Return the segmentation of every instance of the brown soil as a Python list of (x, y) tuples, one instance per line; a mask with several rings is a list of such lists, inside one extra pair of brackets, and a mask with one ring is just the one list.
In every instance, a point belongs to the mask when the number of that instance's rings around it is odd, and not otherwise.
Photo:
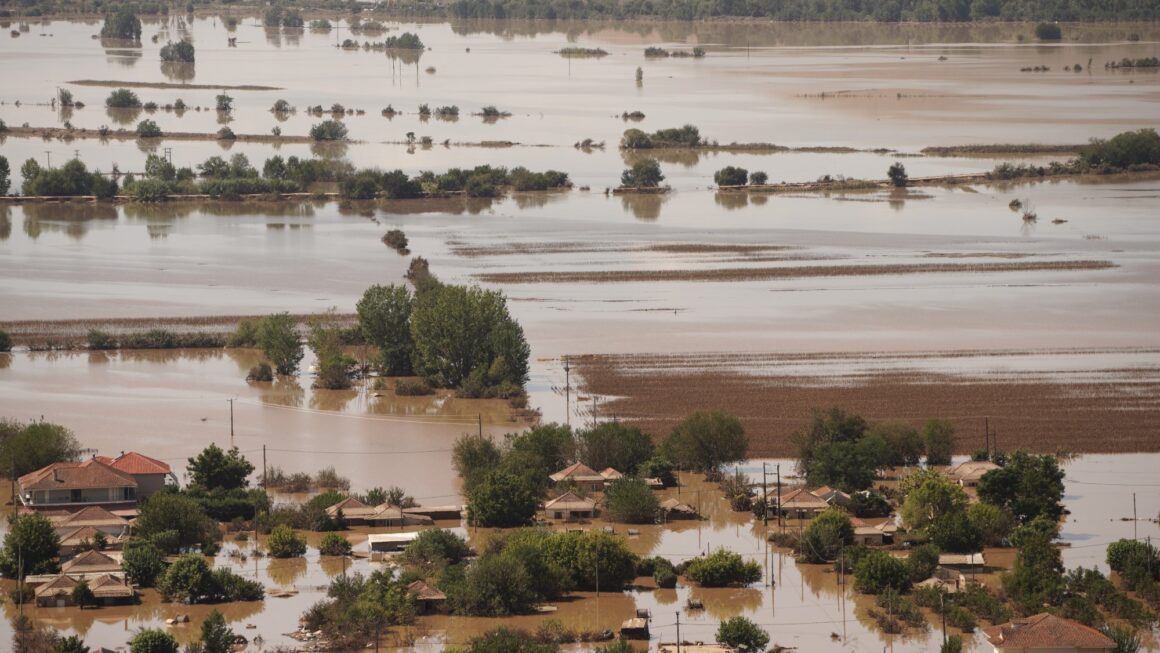
[(73, 80), (65, 83), (82, 86), (121, 88), (187, 89), (192, 90), (232, 90), (255, 91), (267, 91), (284, 90), (280, 87), (253, 85), (220, 85), (150, 82), (145, 82), (110, 80)]
[(1097, 270), (1118, 267), (1109, 261), (1081, 260), (1077, 261), (908, 264), (757, 267), (690, 270), (632, 270), (497, 272), (476, 274), (477, 278), (484, 282), (508, 284), (527, 283), (587, 283), (693, 281), (711, 282), (751, 281), (821, 277), (868, 276), (885, 275), (940, 273), (970, 273)]
[[(17, 344), (42, 343), (50, 339), (62, 346), (76, 346), (86, 341), (88, 332), (93, 329), (115, 334), (131, 332), (140, 332), (151, 329), (162, 329), (178, 333), (228, 334), (234, 331), (239, 321), (249, 318), (260, 319), (264, 315), (215, 315), (198, 317), (114, 318), (55, 320), (28, 320), (0, 322), (0, 330), (7, 332)], [(291, 315), (302, 328), (315, 314)], [(337, 314), (337, 318), (344, 323), (353, 322), (357, 317), (353, 314)]]
[[(58, 139), (66, 141), (74, 139), (95, 139), (138, 140), (137, 132), (130, 130), (113, 130), (104, 135), (95, 129), (74, 128), (70, 129), (51, 127), (9, 127), (4, 136), (24, 138)], [(234, 142), (244, 142), (278, 144), (301, 143), (313, 143), (317, 141), (308, 136), (299, 136), (287, 135), (275, 136), (271, 134), (237, 134)], [(177, 132), (163, 132), (162, 137), (141, 139), (150, 142), (173, 141), (222, 141), (216, 133)], [(358, 141), (345, 141), (350, 144)]]
[(1084, 145), (1007, 144), (981, 144), (974, 145), (927, 147), (920, 150), (924, 155), (939, 157), (970, 157), (977, 156), (984, 157), (1007, 156), (1040, 155), (1077, 154)]
[[(812, 356), (825, 360), (830, 355), (747, 355), (707, 354), (686, 356), (641, 354), (584, 356), (571, 359), (583, 378), (582, 391), (611, 398), (599, 405), (598, 417), (631, 420), (659, 439), (665, 437), (679, 420), (694, 410), (721, 410), (740, 416), (750, 438), (752, 456), (793, 456), (789, 435), (807, 424), (812, 409), (837, 406), (870, 420), (899, 419), (921, 426), (928, 418), (948, 419), (957, 427), (959, 452), (964, 453), (983, 447), (985, 422), (997, 447), (1010, 451), (1020, 447), (1042, 452), (1070, 451), (1078, 453), (1160, 451), (1160, 374), (1155, 370), (1105, 370), (1101, 381), (1092, 381), (1089, 373), (1077, 382), (1057, 382), (1066, 375), (1052, 375), (1050, 382), (1038, 374), (1012, 375), (999, 379), (942, 374), (890, 372), (821, 377), (777, 376), (777, 362), (799, 362)], [(936, 356), (953, 358), (970, 352), (948, 352)], [(875, 354), (840, 356), (874, 358)], [(1036, 352), (1009, 352), (1014, 356)]]

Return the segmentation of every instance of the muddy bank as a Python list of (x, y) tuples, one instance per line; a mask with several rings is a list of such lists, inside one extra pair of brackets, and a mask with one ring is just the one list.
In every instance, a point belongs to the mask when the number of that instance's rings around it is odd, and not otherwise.
[[(570, 358), (583, 379), (582, 392), (610, 398), (598, 405), (598, 417), (630, 420), (662, 439), (682, 417), (697, 409), (723, 410), (740, 416), (747, 430), (753, 456), (793, 456), (789, 435), (807, 424), (811, 409), (838, 406), (871, 420), (899, 419), (920, 426), (932, 416), (952, 421), (957, 429), (959, 454), (983, 447), (987, 426), (998, 447), (1009, 451), (1021, 447), (1043, 452), (1067, 451), (1089, 453), (1160, 451), (1160, 368), (1149, 367), (1049, 374), (1037, 372), (962, 374), (921, 372), (932, 356), (943, 369), (952, 369), (958, 358), (979, 357), (979, 352), (948, 352), (923, 355), (843, 354), (783, 355), (779, 354), (595, 355)], [(820, 367), (836, 359), (860, 368), (818, 375), (802, 371), (802, 365)], [(1051, 352), (1001, 352), (982, 356), (1039, 357)], [(1062, 358), (1070, 352), (1053, 352)]]
[(1022, 144), (981, 144), (977, 145), (945, 146), (924, 147), (921, 151), (922, 155), (940, 157), (986, 157), (1011, 156), (1062, 155), (1076, 155), (1085, 145), (1080, 144), (1070, 145)]
[[(97, 129), (75, 128), (70, 129), (54, 127), (26, 127), (13, 126), (3, 133), (4, 137), (26, 138), (57, 139), (67, 141), (78, 139), (122, 140), (139, 140), (151, 143), (157, 143), (167, 141), (212, 141), (275, 144), (311, 144), (319, 142), (309, 136), (258, 134), (237, 134), (231, 139), (223, 139), (216, 133), (182, 132), (163, 132), (162, 136), (151, 138), (140, 138), (135, 131), (121, 129), (102, 132)], [(356, 144), (360, 141), (343, 141), (348, 144)]]
[(865, 276), (944, 273), (984, 273), (1007, 272), (1099, 270), (1118, 267), (1110, 261), (1079, 260), (1073, 261), (994, 263), (948, 263), (869, 265), (794, 266), (683, 270), (627, 270), (496, 272), (475, 274), (476, 278), (489, 283), (519, 284), (526, 283), (580, 283), (661, 282), (682, 281), (711, 282), (753, 281), (821, 277), (858, 277)]
[[(84, 348), (89, 330), (99, 330), (114, 335), (160, 329), (179, 334), (199, 334), (224, 335), (232, 333), (242, 319), (260, 319), (265, 315), (213, 315), (196, 317), (122, 318), (0, 321), (0, 330), (7, 332), (16, 344), (29, 346), (50, 341), (62, 348)], [(291, 314), (300, 329), (304, 329), (309, 319), (316, 314)], [(354, 322), (358, 317), (354, 314), (336, 314), (336, 318), (345, 324)]]
[(146, 82), (115, 80), (99, 80), (84, 79), (65, 82), (74, 85), (95, 87), (126, 88), (176, 89), (187, 90), (232, 90), (255, 91), (270, 91), (285, 90), (281, 87), (256, 85), (222, 85), (152, 82)]

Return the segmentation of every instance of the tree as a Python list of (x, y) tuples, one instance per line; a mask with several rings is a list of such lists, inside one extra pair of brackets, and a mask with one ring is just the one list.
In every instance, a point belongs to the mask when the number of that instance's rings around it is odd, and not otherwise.
[(669, 458), (685, 469), (704, 472), (716, 472), (723, 466), (746, 459), (748, 447), (748, 439), (738, 418), (719, 411), (705, 412), (697, 411), (676, 426), (664, 444), (664, 451)]
[(215, 96), (215, 104), (217, 112), (229, 113), (232, 109), (232, 105), (234, 98), (224, 93)]
[(968, 497), (962, 488), (941, 476), (933, 475), (928, 477), (919, 485), (908, 491), (900, 512), (904, 524), (908, 529), (915, 530), (924, 529), (940, 517), (951, 513), (962, 512), (966, 509)]
[(1045, 41), (1057, 41), (1062, 39), (1062, 31), (1059, 25), (1054, 23), (1039, 23), (1035, 29), (1035, 34), (1037, 39)]
[(558, 645), (549, 643), (540, 643), (529, 634), (523, 631), (500, 627), (470, 640), (465, 653), (556, 653)]
[(140, 41), (142, 30), (142, 23), (130, 7), (123, 7), (115, 13), (106, 13), (100, 34), (100, 38), (109, 38), (136, 41)]
[(212, 581), (211, 572), (205, 558), (201, 555), (189, 554), (180, 557), (169, 566), (159, 584), (158, 588), (165, 597), (172, 600), (186, 600), (194, 604), (201, 598), (209, 594)]
[(228, 626), (223, 615), (218, 610), (213, 609), (201, 626), (201, 653), (232, 653), (235, 638), (235, 634)]
[(625, 474), (634, 474), (640, 465), (653, 455), (653, 446), (650, 436), (634, 426), (618, 422), (605, 422), (592, 428), (579, 431), (576, 435), (579, 458), (596, 471), (611, 467)]
[[(105, 103), (107, 108), (136, 108), (141, 106), (141, 102), (136, 93), (129, 89), (125, 88), (120, 88), (111, 92)], [(23, 175), (26, 179), (29, 175)]]
[(1059, 550), (1053, 545), (1054, 531), (1047, 531), (1023, 527), (1017, 538), (1014, 534), (1012, 539), (1018, 547), (1012, 572), (1003, 575), (1002, 580), (1004, 591), (1027, 613), (1037, 613), (1045, 602), (1056, 606), (1062, 597), (1063, 585), (1062, 574), (1064, 569)]
[(967, 511), (967, 518), (972, 529), (977, 532), (982, 544), (989, 546), (999, 546), (1008, 537), (1015, 525), (1014, 517), (1008, 510), (988, 503), (979, 502), (971, 504)]
[(219, 538), (218, 525), (209, 519), (200, 503), (191, 497), (171, 491), (161, 491), (150, 496), (141, 507), (137, 520), (136, 531), (140, 537), (150, 539), (160, 548), (169, 553), (175, 553), (183, 548), (212, 546)]
[(570, 427), (556, 423), (548, 423), (535, 426), (528, 430), (520, 433), (510, 433), (505, 435), (506, 448), (510, 452), (526, 453), (535, 460), (535, 468), (546, 476), (565, 467), (577, 458), (575, 437)]
[(314, 316), (309, 321), (308, 345), (316, 356), (318, 369), (314, 387), (328, 389), (347, 389), (352, 385), (347, 370), (356, 361), (342, 350), (343, 329), (333, 310)]
[(940, 515), (931, 522), (927, 528), (927, 532), (932, 542), (942, 550), (953, 553), (971, 553), (979, 551), (981, 547), (981, 534), (972, 527), (965, 512), (961, 510)]
[(452, 453), (452, 460), (458, 474), (464, 481), (465, 493), (470, 494), (475, 486), (499, 465), (502, 455), (499, 449), (489, 437), (475, 434), (463, 434), (454, 443)]
[(687, 577), (705, 587), (744, 586), (761, 580), (761, 568), (756, 562), (743, 560), (742, 555), (720, 548), (706, 556), (695, 558), (689, 564), (685, 572)]
[(320, 554), (324, 556), (343, 556), (350, 555), (352, 551), (352, 546), (349, 540), (337, 533), (330, 532), (326, 534), (322, 539), (319, 545)]
[(760, 186), (768, 184), (768, 174), (762, 171), (752, 171), (749, 176), (749, 184), (755, 186)]
[(748, 651), (764, 651), (770, 640), (769, 634), (744, 616), (736, 616), (722, 621), (716, 633), (716, 642), (737, 649)]
[(877, 594), (887, 589), (892, 589), (900, 593), (906, 592), (910, 585), (910, 571), (905, 562), (892, 556), (884, 551), (874, 550), (867, 553), (855, 566), (855, 587), (857, 591), (870, 594)]
[[(461, 387), (464, 394), (473, 395), (486, 389), (508, 387), (508, 392), (520, 392), (527, 380), (530, 351), (522, 329), (509, 313), (504, 295), (497, 291), (486, 291), (476, 286), (442, 285), (418, 294), (411, 315), (411, 333), (415, 348), (413, 360), (416, 373), (427, 378), (432, 385), (443, 387)], [(467, 386), (474, 386), (469, 393)]]
[(161, 60), (166, 62), (187, 63), (193, 63), (195, 60), (195, 49), (192, 42), (186, 40), (182, 40), (175, 43), (171, 42), (161, 48), (160, 53)]
[(387, 374), (393, 376), (406, 376), (412, 374), (412, 359), (414, 348), (410, 327), (412, 304), (412, 295), (405, 285), (373, 285), (367, 289), (356, 306), (360, 328), (366, 340), (377, 347), (380, 353), (380, 362)]
[(905, 187), (908, 183), (908, 176), (904, 166), (901, 162), (896, 162), (889, 167), (888, 172), (888, 177), (893, 185), (896, 187)]
[(741, 186), (745, 185), (749, 175), (748, 170), (739, 167), (731, 166), (727, 166), (717, 171), (714, 175), (714, 183), (720, 186)]
[(459, 564), (470, 555), (470, 547), (462, 537), (448, 530), (442, 529), (430, 529), (421, 532), (417, 537), (408, 544), (401, 557), (406, 563), (426, 570), (435, 569), (441, 569), (449, 565)]
[(279, 558), (302, 557), (306, 551), (306, 544), (305, 539), (296, 534), (292, 528), (281, 523), (271, 531), (267, 541), (267, 549), (272, 557)]
[(797, 472), (808, 477), (819, 449), (825, 445), (837, 442), (856, 442), (866, 434), (867, 422), (859, 416), (847, 413), (839, 408), (835, 407), (826, 412), (816, 409), (812, 411), (810, 423), (806, 429), (793, 433), (790, 437), (791, 442), (797, 450)]
[(980, 480), (978, 491), (980, 499), (987, 503), (1008, 509), (1020, 523), (1027, 523), (1041, 516), (1058, 521), (1063, 509), (1060, 503), (1064, 489), (1064, 473), (1052, 455), (1033, 455), (1023, 451), (1016, 451), (1004, 467), (987, 472)]
[(448, 599), (453, 611), (459, 614), (475, 616), (504, 616), (529, 612), (538, 598), (532, 589), (532, 582), (525, 568), (516, 559), (499, 555), (489, 555), (481, 558), (468, 567), (462, 584), (449, 586)]
[[(90, 653), (90, 648), (84, 644), (83, 638), (77, 635), (62, 636), (56, 635), (53, 645), (52, 653)], [(21, 653), (18, 649), (17, 653)]]
[(916, 428), (909, 424), (899, 421), (885, 421), (872, 424), (866, 432), (867, 436), (881, 438), (886, 444), (890, 455), (888, 463), (892, 466), (914, 466), (919, 464), (925, 449), (923, 438)]
[(315, 140), (320, 141), (336, 141), (345, 140), (348, 134), (347, 126), (338, 121), (330, 119), (314, 125), (310, 128), (310, 137)]
[(10, 170), (8, 159), (0, 154), (0, 196), (8, 194), (11, 187)]
[(605, 491), (606, 510), (609, 517), (615, 521), (625, 523), (655, 523), (659, 502), (652, 490), (644, 481), (633, 477), (626, 477), (612, 482)]
[(890, 452), (889, 445), (878, 436), (867, 436), (854, 441), (840, 441), (821, 444), (814, 449), (814, 456), (806, 476), (807, 483), (814, 486), (827, 485), (835, 486), (844, 491), (849, 492), (864, 490), (871, 487), (880, 470), (889, 466)]
[(823, 563), (836, 559), (842, 548), (854, 542), (854, 530), (847, 513), (840, 508), (832, 507), (825, 510), (811, 521), (802, 534), (801, 550), (807, 561), (813, 563)]
[(178, 653), (179, 645), (176, 639), (168, 633), (159, 629), (146, 628), (139, 631), (130, 641), (130, 653)]
[(661, 171), (659, 163), (656, 159), (646, 158), (636, 162), (629, 168), (622, 172), (621, 185), (626, 188), (657, 188), (665, 178)]
[(288, 313), (279, 313), (262, 318), (258, 324), (256, 336), (259, 348), (261, 348), (265, 357), (273, 363), (279, 375), (295, 375), (304, 353), (298, 336), (295, 332), (295, 323)]
[(71, 597), (75, 605), (82, 609), (87, 606), (96, 604), (96, 598), (89, 585), (86, 579), (81, 578), (74, 587), (72, 591)]
[(138, 138), (159, 138), (163, 135), (161, 130), (157, 123), (150, 119), (146, 119), (139, 122), (136, 128), (136, 131)]
[(39, 512), (10, 517), (0, 556), (0, 573), (9, 578), (16, 578), (21, 574), (26, 575), (53, 574), (59, 571), (57, 556), (60, 545), (60, 540), (51, 522)]
[(912, 549), (906, 560), (911, 582), (918, 583), (931, 577), (937, 567), (940, 552), (939, 547), (932, 544), (925, 544)]
[(955, 446), (955, 430), (952, 424), (943, 420), (932, 419), (927, 422), (923, 430), (923, 437), (925, 444), (928, 465), (949, 465)]
[(1102, 633), (1114, 642), (1115, 646), (1111, 649), (1110, 653), (1137, 653), (1141, 650), (1142, 642), (1139, 632), (1133, 627), (1126, 625), (1111, 625), (1109, 624), (1100, 629)]
[(25, 424), (14, 420), (0, 419), (0, 473), (7, 474), (11, 473), (18, 477), (58, 462), (76, 461), (80, 454), (80, 444), (71, 430), (66, 427), (45, 421), (38, 421)]
[(963, 638), (959, 635), (950, 635), (944, 643), (940, 645), (940, 653), (962, 653), (963, 647)]
[(164, 552), (151, 541), (139, 538), (133, 538), (126, 543), (122, 559), (122, 568), (127, 578), (142, 587), (152, 587), (157, 579), (165, 571)]
[(248, 477), (256, 469), (239, 451), (236, 446), (225, 452), (213, 442), (195, 457), (189, 458), (186, 469), (192, 484), (208, 490), (219, 489), (232, 489), (248, 487)]
[(538, 504), (538, 496), (519, 478), (506, 472), (498, 471), (488, 474), (469, 494), (469, 520), (478, 526), (508, 528), (527, 525), (533, 520)]

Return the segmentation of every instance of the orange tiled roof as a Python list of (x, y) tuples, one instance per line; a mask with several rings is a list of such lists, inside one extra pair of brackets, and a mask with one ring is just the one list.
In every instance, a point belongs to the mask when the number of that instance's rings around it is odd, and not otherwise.
[(20, 477), (19, 484), (22, 491), (34, 490), (59, 490), (127, 487), (136, 487), (137, 483), (130, 475), (94, 459), (89, 459), (82, 462), (67, 462), (55, 463)]
[(1111, 649), (1116, 645), (1111, 639), (1094, 629), (1077, 622), (1045, 613), (1041, 613), (1031, 617), (1013, 620), (1008, 623), (984, 629), (988, 641), (999, 649), (1054, 649), (1065, 648), (1088, 649)]
[(130, 474), (138, 475), (161, 474), (171, 474), (171, 466), (164, 462), (133, 451), (122, 453), (122, 454), (107, 464), (117, 470)]
[(606, 479), (600, 474), (583, 463), (577, 462), (551, 475), (550, 479), (557, 482), (569, 479), (576, 481), (598, 481), (602, 482)]

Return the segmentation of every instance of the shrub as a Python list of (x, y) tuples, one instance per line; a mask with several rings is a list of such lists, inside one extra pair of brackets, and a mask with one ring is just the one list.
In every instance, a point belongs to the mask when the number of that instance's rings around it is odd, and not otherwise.
[(272, 382), (274, 379), (273, 369), (267, 362), (262, 362), (251, 368), (248, 373), (247, 380), (257, 382)]
[(907, 563), (911, 581), (916, 583), (930, 578), (938, 565), (939, 551), (937, 546), (930, 544), (926, 544), (913, 549), (907, 559)]
[(165, 201), (169, 196), (170, 188), (170, 184), (164, 181), (157, 179), (140, 179), (127, 189), (129, 194), (134, 200), (145, 203), (156, 203)]
[(147, 628), (139, 631), (131, 638), (129, 645), (130, 653), (178, 653), (179, 645), (176, 639), (170, 634), (160, 629)]
[(88, 345), (89, 349), (96, 350), (108, 350), (116, 348), (116, 340), (110, 333), (96, 329), (90, 329), (87, 336)]
[(622, 187), (631, 188), (657, 188), (665, 178), (661, 171), (658, 160), (652, 158), (640, 160), (622, 172), (621, 181)]
[(762, 171), (752, 171), (749, 176), (749, 185), (764, 185), (768, 183), (768, 175)]
[(408, 243), (407, 237), (402, 230), (392, 229), (385, 234), (382, 238), (382, 242), (388, 246), (398, 251), (403, 252), (407, 249)]
[(893, 185), (896, 187), (906, 187), (909, 179), (904, 166), (901, 162), (896, 162), (889, 167), (888, 172), (888, 177)]
[(236, 140), (237, 136), (236, 135), (231, 128), (227, 126), (223, 126), (217, 133), (217, 138), (220, 140)]
[(854, 543), (854, 529), (846, 512), (832, 506), (813, 519), (803, 532), (801, 547), (803, 555), (808, 562), (821, 563), (834, 560), (844, 546)]
[(424, 396), (433, 394), (434, 390), (431, 386), (424, 381), (420, 380), (416, 381), (397, 380), (395, 384), (395, 394), (399, 396)]
[(699, 557), (690, 562), (685, 572), (687, 577), (705, 587), (720, 587), (750, 584), (761, 580), (761, 568), (756, 562), (746, 561), (739, 554), (720, 548), (707, 556)]
[(1160, 165), (1160, 137), (1154, 129), (1142, 129), (1137, 131), (1123, 132), (1107, 140), (1093, 139), (1090, 144), (1081, 150), (1079, 159), (1089, 167), (1097, 167), (1109, 166), (1119, 168), (1128, 168), (1134, 165)]
[(12, 347), (12, 341), (10, 335), (6, 332), (0, 329), (0, 352), (7, 352), (11, 351)]
[(126, 544), (122, 559), (122, 568), (129, 580), (143, 587), (152, 587), (157, 579), (165, 572), (164, 552), (151, 541), (138, 538), (133, 538)]
[(312, 139), (322, 141), (332, 141), (345, 140), (348, 134), (346, 126), (335, 120), (328, 119), (321, 123), (313, 125), (310, 131), (310, 135)]
[(320, 554), (326, 556), (342, 556), (349, 555), (352, 551), (352, 545), (346, 538), (336, 533), (331, 532), (326, 534), (322, 539), (319, 546)]
[(1035, 29), (1035, 35), (1037, 39), (1045, 41), (1057, 41), (1062, 39), (1062, 31), (1059, 25), (1052, 23), (1039, 23)]
[(129, 89), (121, 88), (113, 91), (106, 100), (105, 105), (110, 108), (136, 108), (142, 106), (141, 102), (136, 93)]
[(898, 592), (904, 592), (910, 587), (910, 572), (906, 563), (882, 551), (875, 550), (868, 553), (855, 565), (855, 588), (860, 592), (871, 594), (877, 594), (887, 589), (892, 589)]
[(152, 120), (147, 119), (138, 123), (136, 130), (137, 136), (140, 138), (158, 138), (162, 136), (162, 132), (157, 123)]
[(278, 99), (273, 105), (271, 111), (274, 113), (282, 114), (289, 113), (293, 109), (289, 102), (283, 99)]
[(721, 623), (716, 633), (716, 642), (737, 649), (742, 649), (746, 651), (764, 651), (769, 642), (769, 634), (744, 616), (736, 616), (725, 620)]
[(748, 171), (744, 168), (728, 166), (717, 171), (714, 175), (714, 182), (719, 186), (741, 186), (745, 185), (749, 175)]
[(104, 23), (100, 32), (100, 37), (135, 41), (139, 41), (142, 31), (142, 25), (140, 20), (129, 6), (124, 6), (115, 13), (106, 13), (104, 17)]
[(271, 531), (267, 543), (267, 548), (270, 555), (276, 558), (300, 557), (306, 553), (306, 543), (304, 539), (295, 533), (293, 529), (285, 525), (278, 525)]
[(161, 48), (160, 55), (162, 61), (170, 62), (193, 63), (195, 60), (195, 49), (193, 43), (183, 40), (175, 43), (171, 42)]
[(617, 480), (610, 484), (605, 493), (606, 508), (609, 517), (615, 521), (626, 523), (653, 523), (656, 519), (657, 512), (659, 508), (659, 502), (652, 490), (644, 481), (637, 478), (626, 477)]

